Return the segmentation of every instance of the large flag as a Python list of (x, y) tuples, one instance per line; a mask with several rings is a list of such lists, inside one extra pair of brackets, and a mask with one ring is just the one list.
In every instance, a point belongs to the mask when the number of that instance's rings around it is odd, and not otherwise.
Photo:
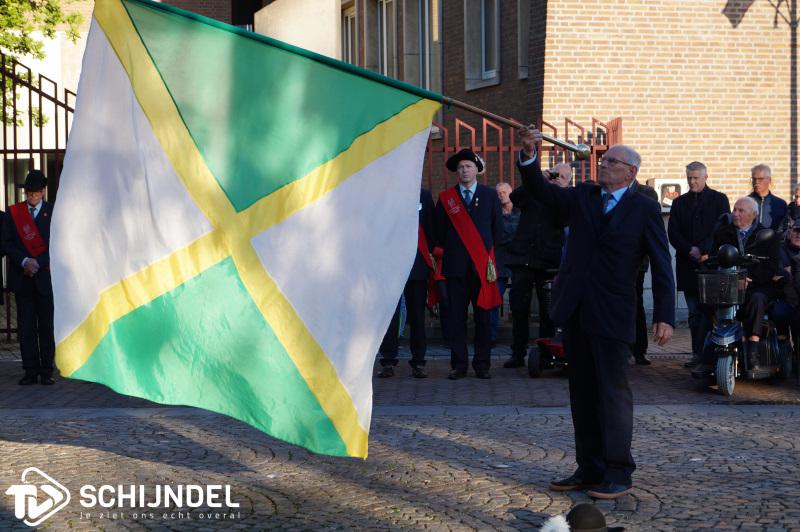
[(423, 158), (432, 119), (441, 97), (291, 46), (161, 4), (139, 0), (97, 0), (88, 37), (75, 112), (53, 220), (51, 247), (58, 366), (63, 376), (102, 383), (119, 392), (167, 404), (198, 406), (238, 418), (276, 437), (324, 454), (366, 457), (372, 398), (371, 377), (374, 355), (392, 315), (416, 252), (418, 200)]

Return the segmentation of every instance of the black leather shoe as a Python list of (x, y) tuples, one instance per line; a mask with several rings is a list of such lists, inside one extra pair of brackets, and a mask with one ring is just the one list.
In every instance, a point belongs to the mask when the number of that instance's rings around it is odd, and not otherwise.
[(393, 377), (394, 375), (394, 368), (391, 366), (384, 366), (378, 374), (378, 378), (384, 378)]
[(54, 378), (50, 377), (42, 377), (40, 381), (40, 384), (45, 385), (53, 385), (56, 383), (55, 382)]
[(635, 357), (635, 363), (638, 365), (651, 365), (651, 360), (647, 359), (645, 355), (640, 355), (642, 356)]
[(752, 371), (758, 370), (760, 365), (759, 349), (759, 342), (747, 340), (745, 346), (745, 351), (748, 358), (748, 362), (749, 370)]
[(417, 378), (427, 378), (427, 374), (422, 367), (412, 367), (412, 377)]
[(475, 374), (478, 379), (489, 379), (492, 377), (491, 376), (488, 370), (484, 370), (478, 371), (476, 370)]
[(449, 373), (449, 374), (447, 378), (450, 380), (458, 380), (463, 378), (466, 377), (466, 372), (462, 371), (454, 370)]
[(701, 358), (695, 355), (692, 355), (692, 358), (688, 361), (683, 364), (684, 369), (685, 368), (692, 368), (701, 363)]
[(513, 356), (504, 362), (503, 367), (506, 368), (515, 368), (524, 367), (525, 363), (524, 358), (520, 358)]
[(590, 482), (585, 480), (576, 473), (569, 477), (559, 480), (550, 481), (550, 489), (554, 491), (568, 491), (590, 489), (600, 486), (600, 482)]
[(629, 494), (632, 490), (632, 484), (619, 484), (611, 482), (604, 482), (598, 487), (587, 490), (587, 495), (593, 498), (600, 499), (614, 499)]
[(714, 370), (711, 364), (701, 363), (696, 364), (691, 371), (691, 375), (696, 378), (702, 378), (707, 376), (711, 374)]
[(32, 385), (37, 383), (37, 377), (35, 376), (27, 376), (27, 375), (18, 381), (18, 385)]

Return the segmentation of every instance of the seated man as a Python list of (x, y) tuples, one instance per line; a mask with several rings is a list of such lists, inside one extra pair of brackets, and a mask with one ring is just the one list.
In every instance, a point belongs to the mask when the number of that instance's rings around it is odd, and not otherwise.
[[(770, 301), (776, 298), (774, 277), (779, 274), (779, 241), (777, 234), (772, 238), (763, 241), (756, 238), (760, 230), (768, 229), (756, 221), (758, 214), (758, 204), (751, 197), (743, 197), (736, 201), (731, 216), (723, 215), (721, 223), (714, 233), (712, 249), (715, 253), (722, 245), (729, 244), (737, 247), (742, 254), (748, 254), (769, 258), (747, 267), (748, 284), (744, 303), (739, 311), (746, 338), (744, 349), (751, 368), (758, 367), (758, 342), (766, 332), (763, 320)], [(704, 366), (697, 371), (711, 369), (707, 365), (710, 361), (704, 359)]]

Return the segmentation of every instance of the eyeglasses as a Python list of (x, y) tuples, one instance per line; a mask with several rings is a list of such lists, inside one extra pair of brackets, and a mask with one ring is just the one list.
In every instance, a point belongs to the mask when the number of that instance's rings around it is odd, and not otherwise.
[(612, 165), (617, 163), (625, 165), (631, 167), (635, 167), (635, 165), (626, 162), (612, 157), (607, 157), (605, 156), (600, 158), (600, 164), (607, 163), (608, 165)]

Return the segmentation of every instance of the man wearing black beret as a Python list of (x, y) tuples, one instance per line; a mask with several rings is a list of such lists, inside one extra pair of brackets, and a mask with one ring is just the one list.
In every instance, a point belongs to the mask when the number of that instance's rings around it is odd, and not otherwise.
[(483, 379), (489, 379), (491, 347), (488, 311), (501, 303), (497, 283), (497, 272), (494, 254), (494, 244), (502, 227), (502, 211), (496, 191), (477, 182), (477, 176), (484, 168), (483, 161), (470, 149), (463, 149), (448, 159), (446, 167), (457, 174), (458, 184), (440, 193), (436, 207), (435, 226), (437, 240), (443, 249), (442, 273), (446, 280), (450, 311), (451, 371), (448, 378), (454, 380), (466, 377), (469, 361), (467, 350), (466, 325), (469, 303), (473, 308), (475, 330), (473, 368), (477, 377)]
[(52, 216), (52, 204), (43, 200), (43, 192), (47, 182), (43, 172), (33, 169), (26, 177), (24, 185), (27, 200), (10, 206), (8, 218), (2, 229), (2, 248), (8, 256), (8, 288), (15, 293), (19, 337), (24, 373), (19, 385), (34, 385), (38, 380), (44, 385), (54, 385), (53, 373), (55, 348), (53, 322), (53, 296), (50, 273), (49, 247), (50, 223)]

